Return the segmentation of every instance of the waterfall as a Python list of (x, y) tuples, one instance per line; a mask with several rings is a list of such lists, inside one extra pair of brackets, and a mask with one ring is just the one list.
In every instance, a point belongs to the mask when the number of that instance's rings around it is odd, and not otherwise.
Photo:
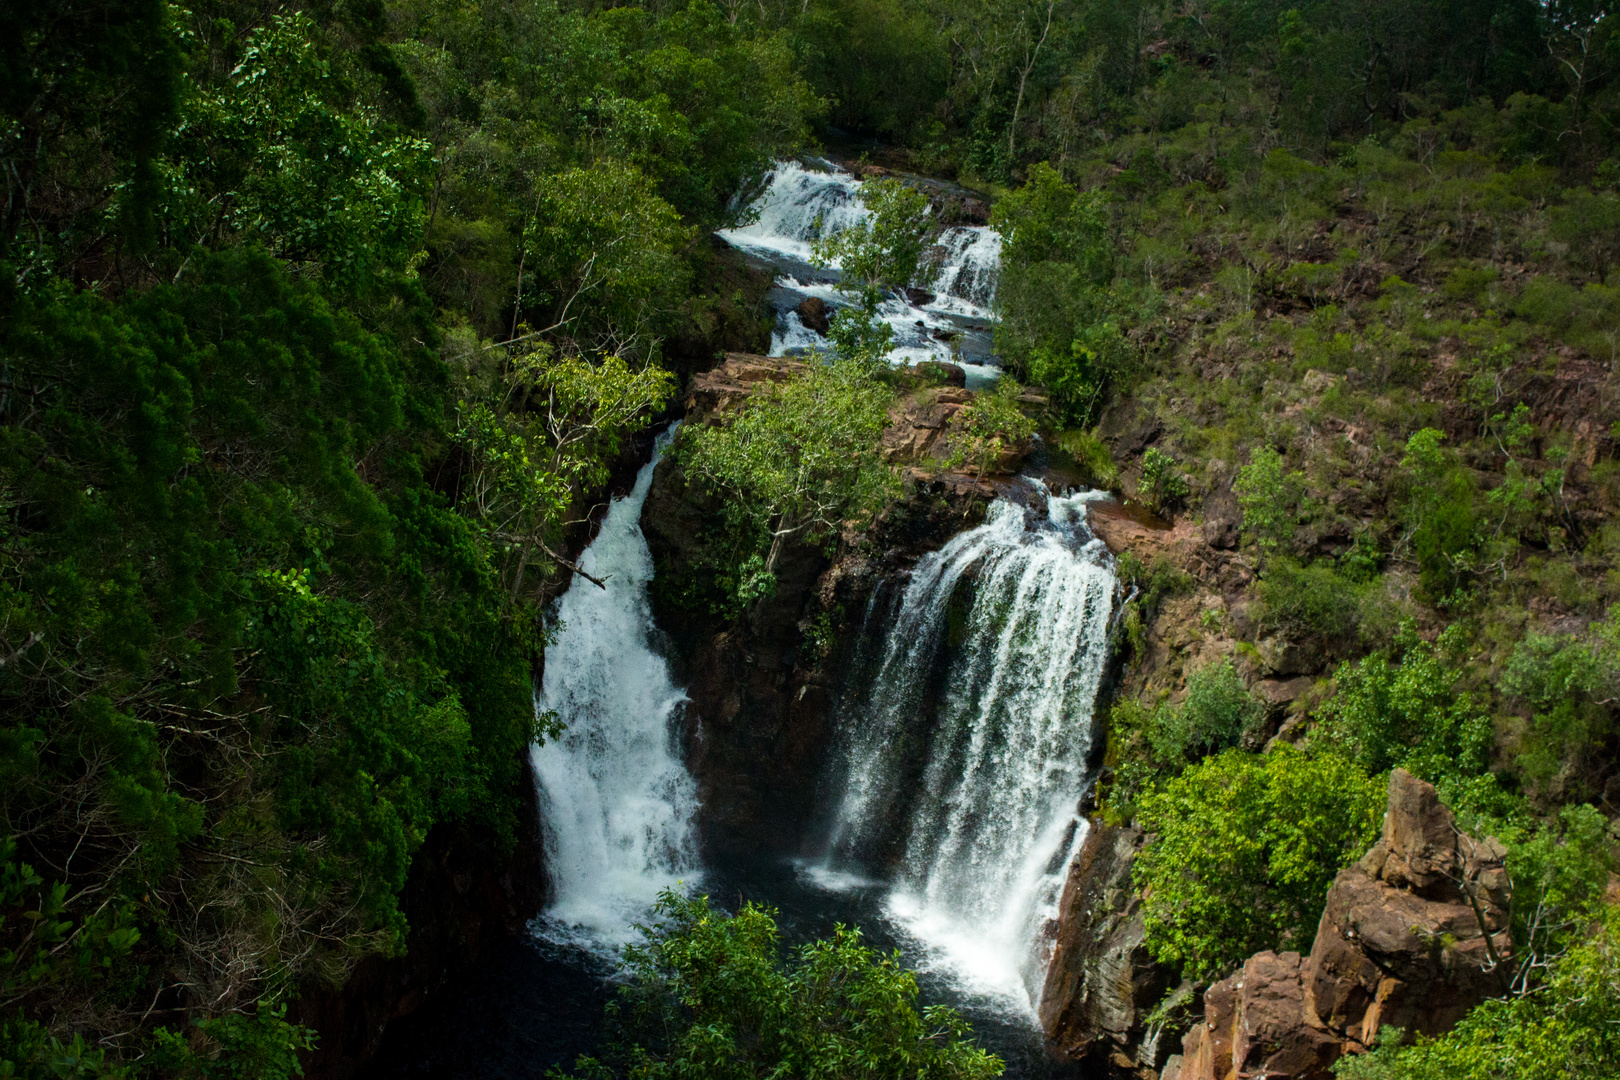
[(686, 697), (672, 681), (666, 661), (652, 646), (652, 619), (646, 591), (655, 568), (638, 521), (657, 465), (674, 429), (659, 438), (651, 461), (640, 470), (631, 493), (612, 503), (598, 534), (579, 559), (583, 569), (606, 582), (605, 590), (577, 575), (555, 607), (557, 633), (546, 649), (544, 678), (536, 708), (555, 711), (566, 726), (564, 734), (531, 750), (543, 818), (545, 858), (554, 893), (544, 921), (548, 932), (610, 946), (630, 940), (632, 924), (643, 917), (661, 889), (696, 877), (699, 865), (693, 822), (698, 806), (695, 786), (678, 753), (675, 728)]
[(1044, 518), (1004, 499), (993, 503), (984, 525), (958, 535), (917, 564), (890, 618), (869, 620), (868, 661), (850, 685), (839, 721), (844, 743), (825, 872), (861, 871), (888, 875), (888, 912), (969, 988), (999, 996), (1032, 1011), (1045, 971), (1044, 927), (1055, 913), (1064, 873), (1086, 827), (1077, 805), (1087, 781), (1086, 764), (1092, 745), (1094, 704), (1105, 662), (1116, 584), (1108, 554), (1083, 523), (1088, 494), (1049, 498)]
[(999, 233), (987, 226), (951, 227), (943, 231), (937, 241), (938, 248), (937, 269), (928, 287), (937, 295), (932, 307), (988, 318), (993, 307), (1000, 264), (1002, 239)]
[[(824, 337), (803, 324), (794, 309), (803, 299), (814, 296), (837, 308), (851, 303), (835, 286), (837, 270), (814, 267), (810, 261), (814, 243), (870, 217), (860, 200), (861, 181), (830, 162), (812, 158), (809, 165), (799, 161), (778, 161), (750, 205), (751, 224), (717, 233), (728, 243), (774, 266), (778, 276), (770, 301), (777, 314), (770, 355), (811, 354), (827, 347)], [(986, 226), (951, 226), (937, 232), (928, 261), (912, 285), (933, 297), (919, 306), (898, 293), (881, 304), (878, 315), (893, 331), (892, 363), (950, 360), (963, 366), (972, 387), (987, 385), (1000, 374), (993, 360), (990, 330), (1000, 258), (1001, 236)]]
[(820, 162), (825, 168), (811, 169), (795, 160), (777, 162), (766, 181), (765, 190), (748, 206), (754, 222), (736, 229), (722, 230), (720, 236), (737, 246), (788, 255), (808, 261), (814, 241), (837, 233), (870, 216), (858, 198), (859, 180), (828, 162)]

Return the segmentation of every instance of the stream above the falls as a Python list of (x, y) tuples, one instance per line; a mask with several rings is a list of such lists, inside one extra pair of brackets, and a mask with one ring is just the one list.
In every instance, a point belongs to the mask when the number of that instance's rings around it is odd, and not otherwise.
[[(775, 316), (770, 356), (816, 353), (827, 348), (826, 338), (802, 320), (798, 308), (807, 298), (818, 298), (831, 310), (852, 304), (837, 288), (838, 267), (816, 267), (811, 260), (813, 244), (870, 216), (858, 199), (862, 181), (830, 160), (811, 157), (777, 162), (747, 207), (755, 220), (738, 228), (721, 230), (717, 235), (776, 276), (767, 300)], [(992, 347), (992, 309), (1000, 263), (1001, 237), (983, 224), (942, 226), (925, 258), (927, 264), (908, 292), (892, 294), (877, 311), (893, 332), (892, 362), (901, 364), (932, 360), (957, 363), (964, 369), (971, 389), (990, 384), (1001, 374)]]

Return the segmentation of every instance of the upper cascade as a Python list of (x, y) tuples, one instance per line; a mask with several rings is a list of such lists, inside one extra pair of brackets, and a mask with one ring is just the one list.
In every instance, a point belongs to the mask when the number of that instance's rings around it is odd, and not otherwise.
[[(718, 233), (727, 242), (773, 264), (779, 273), (773, 304), (777, 309), (777, 327), (773, 337), (772, 356), (824, 348), (823, 336), (803, 324), (795, 308), (806, 297), (814, 296), (835, 307), (849, 303), (836, 289), (837, 265), (822, 269), (811, 264), (814, 244), (870, 217), (860, 200), (861, 179), (823, 159), (778, 161), (748, 207), (752, 223)], [(950, 360), (966, 363), (970, 377), (992, 382), (996, 372), (989, 363), (989, 325), (993, 316), (1002, 242), (999, 233), (986, 226), (946, 226), (937, 232), (917, 279), (909, 284), (908, 295), (895, 294), (884, 302), (878, 314), (894, 331), (893, 361)]]
[(886, 873), (892, 885), (888, 910), (967, 984), (1033, 1010), (1046, 969), (1043, 927), (1054, 914), (1067, 865), (1086, 828), (1078, 808), (1094, 734), (1094, 706), (1107, 656), (1107, 634), (1117, 592), (1111, 557), (1085, 526), (1085, 507), (1098, 493), (1049, 498), (1044, 518), (1008, 500), (995, 501), (984, 524), (957, 536), (918, 563), (891, 613), (872, 612), (839, 720), (844, 742), (827, 857), (829, 869)]
[(857, 197), (861, 181), (830, 163), (814, 159), (819, 168), (809, 168), (797, 160), (779, 161), (767, 175), (764, 190), (748, 206), (753, 222), (737, 229), (722, 230), (721, 235), (736, 246), (780, 253), (809, 261), (814, 242), (842, 231), (871, 216)]

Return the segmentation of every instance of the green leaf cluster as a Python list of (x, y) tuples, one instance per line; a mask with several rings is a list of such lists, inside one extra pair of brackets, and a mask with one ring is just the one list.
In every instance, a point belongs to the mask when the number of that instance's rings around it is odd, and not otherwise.
[(813, 361), (802, 371), (751, 396), (738, 414), (723, 424), (682, 430), (675, 452), (689, 475), (725, 499), (732, 527), (762, 560), (756, 572), (737, 582), (736, 602), (745, 604), (744, 591), (757, 597), (766, 586), (760, 579), (773, 574), (785, 542), (820, 543), (835, 539), (845, 522), (866, 521), (898, 494), (898, 477), (883, 457), (880, 440), (895, 391), (856, 359), (835, 358), (828, 362)]
[(809, 1080), (907, 1080), (914, 1077), (971, 1080), (1002, 1075), (1003, 1062), (974, 1043), (966, 1023), (948, 1006), (918, 1007), (916, 978), (899, 965), (897, 956), (882, 955), (862, 943), (859, 930), (839, 926), (832, 937), (790, 950), (785, 962), (773, 911), (747, 903), (733, 916), (712, 909), (706, 897), (688, 898), (666, 891), (656, 907), (657, 921), (643, 929), (644, 943), (626, 949), (624, 973), (629, 982), (609, 1012), (616, 1039), (602, 1059), (581, 1058), (570, 1075), (578, 1080), (636, 1077), (652, 1080), (690, 1076), (735, 1080), (764, 1076), (803, 1077)]
[(1365, 852), (1379, 834), (1386, 784), (1337, 754), (1311, 754), (1281, 743), (1262, 756), (1235, 749), (1204, 760), (1140, 799), (1138, 821), (1154, 838), (1135, 863), (1134, 879), (1142, 890), (1147, 945), (1155, 957), (1197, 980), (1219, 977), (1258, 951), (1275, 948), (1309, 951), (1334, 875)]

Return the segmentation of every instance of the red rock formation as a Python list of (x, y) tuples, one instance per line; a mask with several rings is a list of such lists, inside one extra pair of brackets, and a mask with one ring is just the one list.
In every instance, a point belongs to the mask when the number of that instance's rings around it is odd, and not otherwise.
[(1072, 864), (1060, 901), (1057, 934), (1041, 997), (1040, 1020), (1052, 1043), (1068, 1057), (1109, 1059), (1117, 1068), (1132, 1069), (1143, 1063), (1144, 1018), (1169, 985), (1171, 972), (1154, 962), (1146, 949), (1140, 897), (1132, 885), (1132, 868), (1144, 837), (1139, 829), (1113, 827), (1093, 822)]

